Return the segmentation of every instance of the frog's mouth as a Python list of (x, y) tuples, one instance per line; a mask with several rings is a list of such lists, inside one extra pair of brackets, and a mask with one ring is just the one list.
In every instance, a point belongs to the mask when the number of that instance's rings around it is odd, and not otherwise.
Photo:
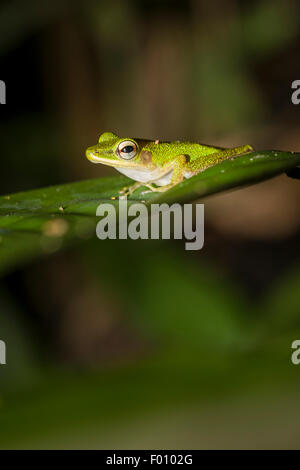
[(97, 164), (98, 163), (104, 164), (108, 166), (111, 166), (115, 168), (119, 167), (122, 168), (134, 168), (139, 169), (142, 167), (146, 169), (153, 169), (156, 167), (152, 164), (145, 164), (141, 165), (140, 161), (128, 160), (126, 161), (121, 159), (108, 157), (107, 158), (102, 155), (107, 152), (107, 155), (112, 155), (113, 151), (102, 152), (101, 157), (96, 149), (92, 147), (87, 149), (86, 154), (87, 159), (92, 162)]

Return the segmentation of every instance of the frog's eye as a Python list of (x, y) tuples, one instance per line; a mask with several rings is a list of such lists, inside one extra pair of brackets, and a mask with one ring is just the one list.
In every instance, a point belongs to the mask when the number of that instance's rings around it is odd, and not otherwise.
[(117, 151), (118, 154), (122, 159), (129, 160), (135, 157), (137, 153), (137, 146), (134, 141), (127, 140), (118, 144)]

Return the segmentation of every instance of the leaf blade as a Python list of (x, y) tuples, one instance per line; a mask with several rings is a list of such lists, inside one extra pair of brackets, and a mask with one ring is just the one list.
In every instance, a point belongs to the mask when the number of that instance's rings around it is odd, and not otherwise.
[[(118, 211), (118, 193), (124, 186), (131, 184), (131, 180), (122, 176), (88, 180), (8, 195), (0, 197), (0, 275), (38, 256), (58, 251), (71, 243), (95, 236), (96, 219), (96, 209), (101, 202), (112, 203)], [(128, 205), (143, 201), (148, 206), (152, 203), (189, 202), (222, 191), (256, 183), (290, 170), (300, 165), (300, 153), (272, 151), (255, 152), (222, 162), (177, 185), (166, 193), (155, 193), (143, 194), (143, 190), (136, 191), (128, 200)]]

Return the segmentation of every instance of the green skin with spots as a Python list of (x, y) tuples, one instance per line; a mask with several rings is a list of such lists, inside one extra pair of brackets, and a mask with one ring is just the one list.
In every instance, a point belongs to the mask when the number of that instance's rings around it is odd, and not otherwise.
[[(127, 138), (121, 138), (115, 134), (110, 132), (106, 132), (100, 136), (98, 144), (88, 148), (86, 152), (86, 157), (94, 163), (100, 163), (114, 167), (137, 181), (133, 186), (124, 190), (123, 194), (130, 194), (140, 186), (146, 185), (152, 191), (165, 191), (177, 184), (181, 182), (184, 178), (188, 178), (226, 159), (252, 151), (254, 149), (249, 145), (233, 148), (219, 148), (199, 143), (174, 141), (170, 142), (164, 141)], [(129, 150), (133, 150), (130, 154), (125, 152)], [(153, 182), (160, 186), (153, 186)], [(125, 151), (121, 150), (125, 147)]]

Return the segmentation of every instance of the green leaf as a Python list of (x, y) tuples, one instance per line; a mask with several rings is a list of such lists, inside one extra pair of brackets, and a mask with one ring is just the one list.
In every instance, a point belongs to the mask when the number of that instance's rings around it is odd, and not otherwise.
[(181, 183), (156, 199), (166, 202), (178, 201), (183, 202), (200, 198), (229, 189), (252, 184), (268, 179), (287, 171), (295, 167), (300, 164), (300, 153), (294, 153), (270, 150), (270, 151), (253, 152), (243, 156), (236, 158), (229, 159), (209, 168), (196, 176)]
[[(96, 210), (100, 203), (111, 202), (118, 210), (118, 193), (123, 187), (132, 183), (128, 178), (117, 176), (112, 178), (95, 179), (4, 196), (0, 197), (0, 273), (4, 273), (23, 263), (43, 254), (51, 254), (72, 243), (95, 236)], [(192, 201), (225, 190), (245, 185), (253, 184), (290, 170), (300, 164), (300, 154), (277, 151), (254, 152), (237, 158), (227, 160), (204, 171), (196, 176), (184, 181), (165, 193), (150, 193), (144, 194), (142, 189), (134, 193), (128, 200), (129, 205), (136, 202), (144, 202), (147, 206), (153, 202), (183, 202)]]

